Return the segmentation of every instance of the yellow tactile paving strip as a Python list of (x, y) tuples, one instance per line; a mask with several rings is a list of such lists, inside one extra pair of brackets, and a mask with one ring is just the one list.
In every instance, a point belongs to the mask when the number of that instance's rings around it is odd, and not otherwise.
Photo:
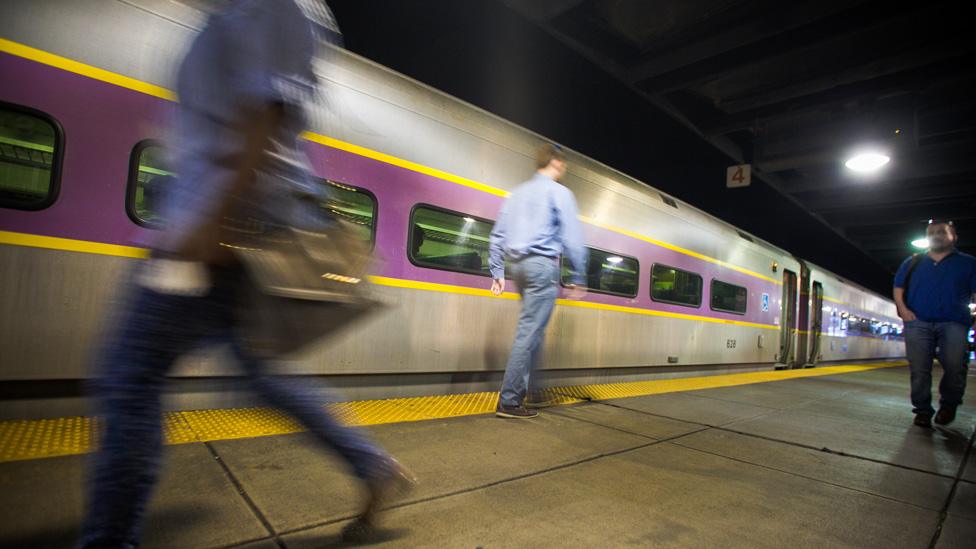
[[(555, 388), (548, 391), (558, 404), (568, 404), (588, 400), (601, 400), (734, 386), (808, 377), (834, 375), (904, 365), (904, 361), (831, 366), (800, 370), (768, 371), (622, 383), (583, 385)], [(302, 427), (282, 412), (271, 408), (243, 408), (172, 412), (163, 415), (165, 444), (179, 444), (286, 434), (302, 431)], [(326, 404), (327, 408), (342, 422), (349, 425), (363, 426), (437, 419), (491, 413), (496, 408), (498, 395), (494, 392), (473, 393)], [(97, 445), (98, 420), (90, 416), (52, 419), (0, 421), (0, 463), (88, 453)]]

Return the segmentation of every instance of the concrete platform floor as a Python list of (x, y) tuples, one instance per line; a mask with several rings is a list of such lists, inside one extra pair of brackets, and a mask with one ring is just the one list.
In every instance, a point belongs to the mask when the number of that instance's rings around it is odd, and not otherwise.
[[(947, 548), (976, 546), (976, 457), (973, 447), (976, 406), (963, 408), (951, 428), (926, 430), (911, 425), (907, 368), (885, 368), (865, 372), (587, 403), (545, 410), (537, 420), (503, 420), (486, 415), (371, 427), (374, 436), (420, 476), (420, 486), (387, 512), (377, 547), (578, 547), (587, 546), (688, 547), (820, 547)], [(150, 513), (143, 547), (317, 548), (341, 546), (337, 535), (359, 506), (359, 490), (338, 461), (318, 449), (304, 433), (168, 446), (166, 467)], [(85, 455), (0, 464), (0, 547), (70, 547), (81, 524)]]

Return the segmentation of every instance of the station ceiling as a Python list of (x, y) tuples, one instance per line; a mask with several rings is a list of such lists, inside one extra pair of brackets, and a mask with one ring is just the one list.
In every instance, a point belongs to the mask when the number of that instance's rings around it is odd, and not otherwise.
[[(945, 217), (954, 221), (961, 234), (960, 249), (976, 255), (976, 75), (970, 25), (957, 2), (918, 2), (803, 0), (785, 3), (775, 0), (497, 0), (594, 63), (735, 162), (751, 163), (756, 176), (891, 271), (913, 250), (908, 242), (924, 234), (925, 220)], [(874, 176), (857, 176), (843, 165), (851, 154), (863, 148), (882, 149), (892, 160)]]

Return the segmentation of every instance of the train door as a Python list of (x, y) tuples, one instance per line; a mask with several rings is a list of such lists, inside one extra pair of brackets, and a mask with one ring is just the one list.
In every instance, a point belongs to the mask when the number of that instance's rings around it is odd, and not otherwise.
[(820, 355), (820, 351), (823, 317), (823, 284), (815, 280), (812, 284), (810, 311), (811, 315), (810, 338), (810, 352), (805, 367), (814, 367), (817, 363)]
[(791, 368), (804, 368), (808, 354), (809, 334), (811, 313), (810, 308), (810, 291), (809, 293), (811, 275), (810, 270), (803, 261), (799, 261), (800, 265), (799, 290), (799, 305), (797, 326), (796, 351), (793, 355), (793, 360), (784, 363), (790, 364)]
[(783, 270), (783, 290), (781, 302), (781, 326), (780, 349), (775, 367), (779, 369), (789, 368), (795, 355), (794, 345), (797, 319), (796, 315), (797, 307), (797, 274), (789, 270)]

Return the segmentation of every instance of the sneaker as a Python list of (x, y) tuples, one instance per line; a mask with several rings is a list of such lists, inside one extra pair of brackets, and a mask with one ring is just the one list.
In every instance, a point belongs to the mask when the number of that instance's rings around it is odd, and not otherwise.
[(528, 409), (538, 409), (551, 407), (557, 404), (557, 399), (543, 392), (539, 392), (537, 393), (530, 393), (526, 398), (524, 402), (524, 407)]
[(523, 406), (512, 407), (499, 404), (494, 415), (501, 418), (518, 419), (527, 419), (536, 417), (539, 415), (537, 411), (527, 409)]
[(377, 532), (377, 516), (382, 507), (395, 497), (402, 496), (411, 490), (416, 485), (417, 480), (414, 474), (390, 456), (387, 461), (388, 472), (376, 478), (367, 480), (366, 484), (368, 492), (367, 504), (362, 514), (344, 528), (341, 533), (342, 541), (350, 543), (367, 543), (375, 537)]
[(947, 425), (955, 419), (956, 415), (956, 406), (944, 405), (940, 407), (940, 408), (934, 419), (935, 423), (942, 425)]
[(916, 426), (925, 427), (931, 427), (931, 423), (932, 415), (925, 413), (917, 413), (915, 416), (914, 423)]

